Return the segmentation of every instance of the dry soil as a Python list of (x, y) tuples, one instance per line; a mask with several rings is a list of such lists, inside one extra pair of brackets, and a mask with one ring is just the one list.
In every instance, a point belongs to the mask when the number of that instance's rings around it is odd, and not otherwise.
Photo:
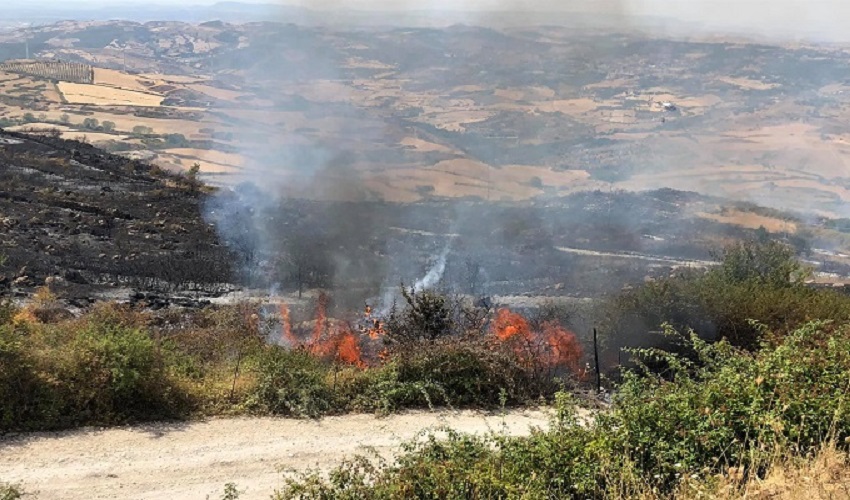
[(243, 493), (241, 499), (268, 499), (274, 490), (282, 485), (282, 470), (315, 468), (327, 470), (346, 458), (360, 453), (368, 455), (370, 449), (386, 457), (396, 450), (401, 442), (414, 438), (421, 430), (442, 426), (469, 433), (502, 431), (515, 435), (527, 434), (532, 426), (545, 427), (549, 418), (546, 411), (530, 410), (493, 414), (474, 412), (415, 412), (381, 418), (370, 415), (353, 415), (311, 420), (263, 418), (234, 418), (185, 423), (161, 423), (103, 430), (90, 428), (59, 433), (37, 433), (0, 438), (0, 481), (19, 482), (38, 499), (191, 499), (220, 498), (226, 483), (234, 482)]

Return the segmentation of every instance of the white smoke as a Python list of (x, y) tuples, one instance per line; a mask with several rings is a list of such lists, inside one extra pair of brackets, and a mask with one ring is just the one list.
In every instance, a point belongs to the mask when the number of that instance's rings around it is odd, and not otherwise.
[[(448, 256), (452, 247), (447, 244), (424, 276), (415, 282), (411, 289), (415, 292), (418, 292), (432, 288), (438, 284), (442, 279), (447, 265)], [(389, 287), (385, 286), (377, 310), (376, 317), (384, 317), (388, 315), (395, 304), (400, 292), (399, 287)]]
[(419, 291), (431, 288), (437, 284), (442, 278), (445, 271), (447, 259), (451, 247), (448, 244), (441, 253), (433, 265), (425, 275), (413, 285), (413, 291)]

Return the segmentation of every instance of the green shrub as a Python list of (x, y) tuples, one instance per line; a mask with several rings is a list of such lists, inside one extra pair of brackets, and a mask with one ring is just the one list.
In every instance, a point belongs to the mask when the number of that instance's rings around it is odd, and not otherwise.
[(12, 430), (36, 430), (48, 427), (52, 427), (60, 410), (57, 396), (48, 381), (40, 374), (33, 356), (27, 352), (27, 345), (23, 336), (7, 326), (0, 326), (0, 402), (0, 432)]
[(61, 392), (64, 404), (63, 413), (69, 423), (92, 422), (107, 424), (127, 421), (163, 418), (172, 418), (179, 415), (185, 402), (183, 397), (177, 392), (166, 374), (155, 341), (145, 331), (113, 324), (91, 323), (76, 332), (74, 340), (68, 344), (66, 354), (56, 361), (55, 370), (57, 389)]
[(494, 408), (504, 405), (524, 404), (551, 397), (560, 387), (556, 380), (540, 376), (540, 371), (529, 369), (513, 351), (484, 337), (471, 336), (446, 339), (434, 342), (422, 342), (403, 344), (390, 349), (385, 362), (379, 366), (367, 369), (347, 369), (334, 374), (333, 385), (339, 403), (349, 410), (391, 412), (406, 408), (461, 407)]
[[(421, 343), (395, 353), (390, 368), (396, 372), (400, 384), (424, 389), (426, 391), (406, 391), (412, 398), (401, 402), (400, 406), (420, 406), (437, 402), (454, 406), (473, 406), (492, 407), (505, 403), (515, 404), (524, 403), (544, 395), (541, 387), (512, 351), (480, 337), (468, 337), (433, 343)], [(424, 393), (430, 388), (428, 401), (423, 400)]]
[(17, 309), (11, 301), (4, 300), (0, 300), (0, 326), (10, 324), (17, 311)]
[(337, 407), (334, 394), (331, 387), (327, 382), (331, 367), (315, 356), (303, 350), (289, 350), (271, 346), (259, 356), (256, 368), (256, 384), (248, 399), (247, 406), (251, 411), (280, 415), (315, 417), (334, 411)]
[(446, 437), (412, 441), (394, 464), (351, 461), (332, 473), (329, 481), (314, 473), (290, 479), (275, 498), (619, 498), (649, 494), (656, 496), (672, 495), (684, 482), (699, 478), (708, 479), (733, 467), (745, 471), (744, 476), (758, 476), (780, 457), (807, 456), (831, 441), (845, 446), (850, 436), (850, 326), (836, 327), (822, 322), (811, 323), (790, 333), (780, 345), (765, 343), (755, 354), (735, 347), (727, 342), (708, 344), (694, 334), (683, 337), (667, 332), (679, 339), (687, 356), (650, 348), (637, 353), (643, 360), (662, 359), (669, 370), (661, 376), (645, 371), (628, 373), (609, 410), (598, 414), (592, 422), (581, 423), (568, 396), (559, 396), (558, 413), (549, 430), (533, 432), (530, 437), (514, 438), (496, 435), (476, 438), (449, 432)]
[(417, 292), (413, 289), (408, 290), (402, 285), (402, 293), (405, 303), (402, 310), (398, 310), (394, 307), (385, 323), (386, 338), (389, 343), (414, 343), (424, 341), (431, 341), (457, 333), (452, 315), (451, 305), (447, 297), (443, 294), (428, 290)]
[(803, 281), (808, 272), (795, 260), (792, 249), (779, 243), (754, 241), (733, 245), (722, 252), (720, 266), (703, 272), (689, 272), (645, 284), (620, 294), (602, 306), (599, 315), (602, 332), (608, 332), (607, 342), (627, 346), (645, 345), (647, 333), (657, 330), (661, 324), (666, 322), (681, 330), (692, 329), (705, 339), (714, 340), (725, 338), (735, 345), (751, 349), (758, 348), (760, 341), (760, 331), (752, 326), (751, 319), (766, 324), (777, 338), (813, 319), (850, 321), (850, 296), (831, 290), (816, 290), (805, 285)]

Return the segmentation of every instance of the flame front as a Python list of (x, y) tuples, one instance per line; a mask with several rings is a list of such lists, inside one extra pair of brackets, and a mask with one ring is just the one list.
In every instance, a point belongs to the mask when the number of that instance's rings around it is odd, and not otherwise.
[(575, 334), (553, 321), (543, 323), (539, 331), (534, 330), (525, 317), (506, 308), (500, 308), (491, 324), (491, 332), (500, 341), (511, 346), (515, 353), (526, 362), (532, 363), (536, 360), (541, 360), (551, 369), (565, 368), (578, 375), (583, 351)]
[(327, 324), (327, 307), (329, 299), (327, 293), (321, 292), (318, 298), (316, 317), (316, 321), (314, 326), (310, 343), (312, 345), (317, 345), (320, 341), (324, 332), (325, 332)]
[(377, 340), (385, 335), (384, 325), (382, 321), (378, 318), (373, 317), (373, 308), (367, 304), (364, 309), (363, 320), (364, 326), (359, 329), (373, 340)]
[[(386, 335), (383, 322), (373, 315), (373, 309), (367, 305), (357, 327), (352, 327), (351, 323), (327, 318), (328, 296), (322, 292), (317, 301), (315, 321), (309, 334), (303, 342), (294, 331), (289, 308), (285, 303), (280, 304), (281, 338), (292, 348), (302, 348), (319, 357), (354, 366), (366, 366), (364, 359), (364, 347), (368, 358), (384, 363), (388, 358), (390, 352), (374, 343)], [(507, 308), (500, 308), (490, 324), (490, 332), (497, 340), (510, 348), (526, 363), (540, 362), (552, 369), (566, 369), (578, 375), (583, 354), (581, 345), (576, 335), (556, 322), (548, 321), (534, 329), (526, 317)]]
[(360, 340), (348, 324), (328, 319), (327, 312), (329, 298), (325, 293), (321, 293), (317, 302), (315, 322), (308, 338), (301, 340), (294, 330), (289, 306), (285, 303), (279, 303), (279, 309), (281, 328), (281, 340), (290, 348), (302, 348), (315, 355), (323, 358), (332, 359), (339, 362), (359, 366), (365, 366), (362, 356)]
[(505, 342), (513, 340), (530, 340), (532, 337), (531, 329), (527, 320), (522, 315), (513, 312), (506, 308), (500, 308), (497, 313), (492, 323), (491, 330), (499, 340)]
[(296, 346), (299, 342), (293, 333), (292, 328), (290, 312), (288, 305), (285, 303), (281, 303), (279, 308), (280, 310), (282, 332), (281, 333), (281, 338), (285, 340), (290, 346)]

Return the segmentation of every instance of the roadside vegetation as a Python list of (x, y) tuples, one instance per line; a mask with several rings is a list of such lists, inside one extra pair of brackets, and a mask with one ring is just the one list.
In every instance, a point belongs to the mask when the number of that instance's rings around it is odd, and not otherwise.
[[(21, 309), (5, 304), (0, 312), (0, 431), (28, 431), (214, 415), (251, 414), (311, 417), (348, 412), (391, 412), (406, 408), (451, 407), (492, 408), (550, 402), (556, 392), (572, 383), (582, 350), (571, 333), (558, 325), (547, 323), (538, 340), (536, 331), (520, 316), (515, 314), (518, 328), (509, 323), (494, 331), (483, 322), (483, 316), (437, 293), (407, 294), (408, 302), (390, 315), (385, 332), (355, 331), (349, 324), (325, 318), (323, 304), (304, 342), (296, 341), (287, 320), (254, 303), (193, 312), (151, 313), (112, 303), (100, 303), (80, 318), (67, 318), (48, 289), (43, 289), (31, 304)], [(287, 330), (280, 346), (266, 340)]]
[(736, 497), (748, 488), (770, 489), (759, 480), (772, 473), (815, 466), (818, 460), (831, 462), (830, 476), (810, 481), (811, 489), (830, 492), (822, 498), (845, 498), (850, 494), (845, 453), (850, 432), (850, 401), (846, 400), (850, 376), (850, 328), (817, 321), (792, 331), (780, 343), (764, 342), (755, 353), (734, 347), (725, 341), (709, 344), (690, 334), (679, 334), (668, 326), (667, 331), (690, 354), (679, 355), (651, 349), (637, 353), (644, 359), (663, 361), (668, 368), (662, 373), (653, 373), (645, 366), (642, 374), (628, 373), (617, 391), (610, 408), (589, 421), (579, 420), (574, 400), (566, 393), (559, 394), (556, 415), (549, 430), (536, 432), (529, 437), (514, 438), (497, 435), (475, 437), (448, 432), (439, 437), (430, 435), (409, 444), (395, 463), (354, 459), (327, 475), (309, 474), (294, 478), (275, 496), (279, 499), (310, 498), (369, 499), (400, 498), (692, 498)]
[[(708, 270), (686, 272), (618, 293), (595, 309), (606, 343), (641, 346), (625, 349), (627, 369), (609, 371), (610, 407), (581, 419), (572, 389), (589, 379), (580, 342), (555, 315), (529, 319), (509, 310), (482, 311), (438, 293), (405, 291), (403, 303), (384, 318), (367, 318), (365, 329), (326, 317), (322, 298), (307, 342), (297, 342), (285, 307), (274, 317), (254, 303), (187, 313), (150, 313), (115, 304), (99, 304), (81, 318), (64, 318), (56, 313), (55, 298), (45, 289), (30, 306), (20, 309), (5, 304), (0, 313), (0, 430), (17, 431), (223, 414), (267, 414), (309, 417), (356, 411), (386, 412), (435, 406), (493, 408), (553, 401), (557, 412), (549, 428), (518, 439), (497, 434), (475, 438), (445, 430), (411, 441), (394, 461), (357, 457), (329, 474), (309, 473), (289, 477), (275, 498), (735, 498), (753, 493), (781, 497), (796, 488), (824, 498), (849, 497), (847, 453), (850, 442), (850, 295), (806, 285), (807, 271), (784, 245), (768, 241), (753, 241), (733, 245), (720, 254), (720, 265)], [(284, 347), (266, 342), (276, 331)]]
[[(790, 249), (773, 242), (746, 242), (725, 249), (719, 266), (708, 271), (687, 273), (637, 287), (616, 296), (602, 306), (610, 325), (626, 326), (639, 319), (644, 327), (657, 321), (662, 347), (628, 349), (632, 368), (622, 372), (609, 408), (588, 419), (579, 418), (575, 399), (565, 392), (557, 394), (556, 414), (549, 429), (518, 438), (495, 434), (477, 438), (448, 431), (426, 435), (408, 444), (394, 461), (360, 458), (349, 461), (329, 474), (309, 473), (290, 477), (276, 496), (277, 500), (303, 498), (737, 498), (750, 496), (791, 499), (801, 492), (812, 498), (850, 498), (850, 468), (846, 459), (850, 438), (850, 323), (850, 297), (834, 291), (813, 289), (805, 285), (806, 270), (796, 262)], [(628, 331), (647, 340), (647, 332), (635, 327)]]
[(24, 497), (24, 491), (17, 485), (9, 484), (0, 482), (0, 500), (17, 500)]

